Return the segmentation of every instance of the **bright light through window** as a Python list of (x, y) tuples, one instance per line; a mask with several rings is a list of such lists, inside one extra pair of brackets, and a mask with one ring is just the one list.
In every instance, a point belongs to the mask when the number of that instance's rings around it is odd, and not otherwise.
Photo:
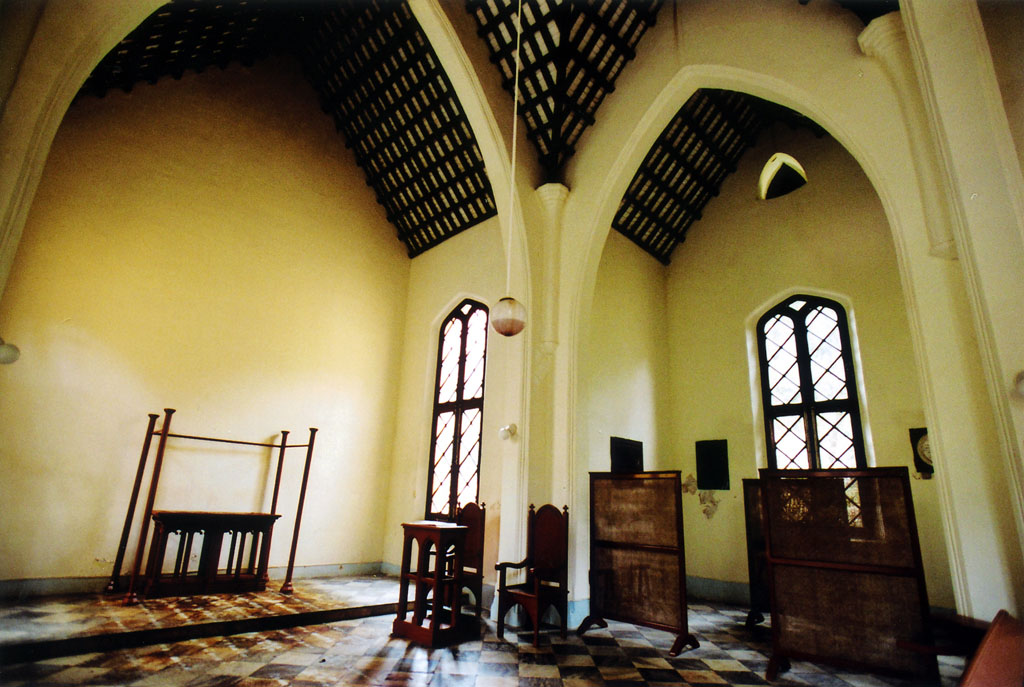
[(852, 469), (866, 466), (856, 390), (852, 374), (852, 355), (845, 312), (839, 304), (826, 299), (807, 296), (795, 296), (774, 307), (760, 319), (757, 330), (762, 393), (769, 466), (782, 469)]
[(467, 299), (451, 312), (442, 325), (439, 336), (432, 439), (426, 515), (427, 519), (452, 520), (458, 507), (478, 500), (488, 316), (486, 306)]

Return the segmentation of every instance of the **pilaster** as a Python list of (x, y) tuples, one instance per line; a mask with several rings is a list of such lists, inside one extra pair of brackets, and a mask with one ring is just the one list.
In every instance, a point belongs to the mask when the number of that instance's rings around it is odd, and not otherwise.
[(940, 173), (939, 157), (932, 130), (928, 125), (924, 104), (919, 89), (900, 12), (891, 12), (872, 21), (857, 38), (863, 53), (881, 63), (896, 92), (900, 94), (899, 102), (912, 151), (921, 200), (924, 210), (931, 255), (955, 260), (956, 249), (952, 234), (949, 201), (951, 196), (946, 177)]
[[(1024, 402), (1011, 396), (1015, 377), (1024, 367), (1024, 333), (1019, 324), (1024, 314), (1024, 280), (1020, 279), (1024, 256), (1024, 184), (977, 6), (974, 2), (932, 2), (928, 0), (904, 0), (902, 12), (915, 72), (939, 158), (937, 168), (950, 191), (951, 228), (961, 267), (994, 421), (991, 435), (998, 443), (998, 456), (947, 455), (951, 469), (983, 488), (971, 493), (959, 480), (950, 494), (953, 511), (946, 521), (965, 549), (958, 554), (963, 577), (955, 583), (959, 612), (981, 618), (991, 618), (1000, 607), (1024, 609), (1019, 581), (1024, 573), (1024, 471), (1021, 442), (1024, 432)], [(990, 506), (978, 509), (978, 498)]]

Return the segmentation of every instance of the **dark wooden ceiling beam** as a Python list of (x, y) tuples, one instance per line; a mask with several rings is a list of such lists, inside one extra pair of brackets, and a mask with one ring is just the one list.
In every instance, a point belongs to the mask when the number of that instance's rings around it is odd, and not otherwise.
[[(594, 10), (593, 5), (585, 4), (574, 5), (575, 11), (587, 18), (590, 24), (603, 38), (614, 46), (618, 53), (624, 56), (628, 62), (636, 58), (635, 48), (613, 29), (617, 28), (607, 24), (604, 16)], [(574, 41), (569, 37), (570, 45)], [(586, 54), (580, 51), (581, 56)]]
[[(401, 215), (406, 218), (416, 217), (421, 225), (429, 224), (440, 217), (446, 216), (449, 212), (455, 212), (467, 205), (473, 205), (474, 201), (485, 198), (487, 194), (467, 188), (460, 188), (458, 182), (456, 185), (438, 189), (433, 194), (421, 196), (415, 203), (404, 206)], [(396, 217), (389, 217), (389, 221), (395, 222)], [(404, 239), (406, 235), (400, 234), (400, 238)]]
[[(691, 193), (685, 198), (675, 198), (672, 194), (678, 190), (667, 189), (655, 180), (644, 177), (637, 191), (628, 191), (623, 197), (623, 204), (637, 207), (645, 216), (656, 219), (660, 222), (668, 222), (668, 217), (683, 214), (693, 221), (701, 219), (701, 213), (700, 209), (687, 202), (695, 194)], [(654, 194), (645, 189), (654, 186), (659, 192)]]
[[(717, 196), (719, 192), (719, 184), (715, 183), (708, 177), (689, 160), (686, 153), (689, 146), (681, 150), (673, 146), (661, 145), (654, 148), (649, 155), (644, 166), (649, 169), (655, 165), (658, 157), (663, 157), (680, 168), (682, 174), (691, 179), (697, 184), (705, 189), (710, 196)], [(689, 140), (697, 140), (692, 131), (687, 131)], [(654, 170), (650, 170), (650, 174), (654, 174)]]

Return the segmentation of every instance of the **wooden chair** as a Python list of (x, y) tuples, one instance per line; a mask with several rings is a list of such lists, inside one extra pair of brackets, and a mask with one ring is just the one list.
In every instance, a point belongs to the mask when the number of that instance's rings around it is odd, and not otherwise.
[[(560, 616), (561, 637), (565, 638), (567, 634), (568, 593), (567, 584), (568, 540), (568, 506), (561, 511), (551, 504), (544, 505), (535, 511), (531, 503), (528, 516), (526, 558), (518, 563), (504, 562), (496, 564), (496, 569), (499, 573), (498, 598), (498, 637), (503, 638), (505, 614), (515, 605), (521, 605), (529, 617), (533, 630), (533, 645), (538, 646), (540, 621), (548, 608), (555, 608)], [(526, 569), (526, 579), (524, 583), (508, 585), (506, 579), (508, 569)]]
[(1024, 682), (1024, 623), (1010, 616), (1006, 610), (1000, 610), (992, 622), (973, 656), (969, 662), (960, 682), (961, 687), (1020, 687)]
[(456, 524), (467, 527), (466, 537), (463, 552), (463, 567), (461, 587), (469, 589), (473, 594), (475, 602), (475, 614), (478, 619), (481, 615), (482, 592), (483, 582), (483, 565), (486, 511), (485, 504), (468, 503), (458, 509), (456, 516)]

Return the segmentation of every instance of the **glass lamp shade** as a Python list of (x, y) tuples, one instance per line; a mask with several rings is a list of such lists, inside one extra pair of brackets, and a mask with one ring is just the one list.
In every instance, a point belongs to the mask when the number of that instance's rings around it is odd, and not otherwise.
[(526, 311), (523, 305), (511, 297), (502, 297), (491, 309), (491, 324), (495, 331), (504, 336), (513, 336), (522, 331), (525, 325)]
[(9, 364), (15, 362), (20, 356), (20, 350), (15, 345), (6, 343), (0, 338), (0, 364)]

